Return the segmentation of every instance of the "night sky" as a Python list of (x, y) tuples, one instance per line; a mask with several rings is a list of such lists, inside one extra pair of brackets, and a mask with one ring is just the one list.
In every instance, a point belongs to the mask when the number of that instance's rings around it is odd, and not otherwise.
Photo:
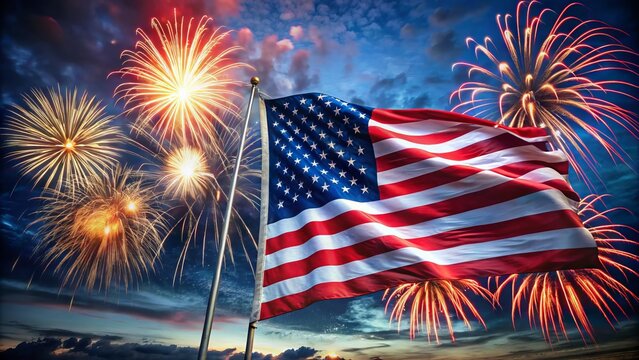
[[(465, 47), (464, 38), (498, 34), (494, 15), (515, 12), (516, 1), (347, 1), (291, 1), (195, 0), (191, 1), (99, 0), (3, 1), (1, 110), (4, 118), (8, 105), (20, 102), (20, 94), (34, 88), (77, 87), (99, 97), (121, 125), (131, 121), (112, 97), (120, 78), (107, 75), (121, 67), (120, 52), (134, 48), (136, 27), (149, 31), (151, 18), (171, 19), (174, 7), (179, 16), (213, 16), (216, 24), (233, 30), (232, 41), (246, 48), (240, 59), (256, 69), (244, 72), (242, 82), (257, 74), (261, 78), (260, 91), (272, 98), (303, 92), (322, 92), (369, 107), (452, 109), (448, 96), (467, 76), (450, 68), (458, 60), (475, 61), (473, 51)], [(101, 358), (168, 359), (194, 359), (197, 351), (216, 254), (211, 245), (202, 266), (200, 249), (190, 252), (181, 280), (173, 285), (173, 274), (182, 245), (179, 235), (170, 237), (156, 271), (133, 288), (90, 292), (79, 290), (69, 308), (72, 292), (60, 288), (61, 279), (45, 271), (32, 250), (38, 241), (29, 225), (36, 204), (28, 200), (39, 194), (27, 179), (20, 179), (9, 161), (3, 157), (0, 234), (2, 238), (0, 294), (0, 352), (0, 358), (10, 359), (29, 352), (37, 359), (97, 359)], [(443, 330), (441, 344), (429, 343), (423, 334), (410, 342), (405, 321), (398, 333), (396, 323), (389, 324), (380, 292), (359, 298), (327, 301), (259, 323), (255, 340), (256, 359), (304, 359), (335, 354), (347, 359), (542, 358), (609, 358), (638, 355), (639, 315), (627, 305), (612, 329), (594, 309), (589, 309), (598, 344), (585, 346), (568, 319), (570, 340), (547, 345), (539, 330), (530, 330), (526, 318), (518, 320), (513, 330), (508, 300), (498, 310), (477, 298), (477, 305), (487, 323), (487, 330), (475, 322), (471, 331), (455, 320), (456, 342), (452, 344)], [(255, 262), (255, 249), (249, 249), (248, 258), (238, 250), (234, 262), (225, 266), (210, 346), (212, 359), (242, 359), (254, 280), (248, 261)], [(615, 127), (618, 142), (628, 155), (626, 163), (614, 162), (590, 139), (586, 140), (599, 163), (599, 177), (589, 190), (576, 176), (570, 177), (574, 187), (582, 197), (592, 192), (612, 194), (605, 205), (628, 208), (611, 216), (615, 222), (636, 227), (639, 210), (637, 139)], [(587, 1), (575, 12), (583, 18), (597, 18), (625, 31), (619, 40), (637, 51), (639, 35), (631, 1)], [(247, 212), (245, 216), (257, 236), (258, 212)], [(560, 11), (567, 2), (544, 0), (542, 4)], [(625, 101), (624, 106), (637, 113), (637, 102)], [(121, 162), (135, 164), (135, 156), (123, 156)], [(631, 287), (637, 293), (637, 279), (630, 277)], [(248, 97), (248, 87), (239, 90)], [(257, 117), (251, 123), (256, 132)]]

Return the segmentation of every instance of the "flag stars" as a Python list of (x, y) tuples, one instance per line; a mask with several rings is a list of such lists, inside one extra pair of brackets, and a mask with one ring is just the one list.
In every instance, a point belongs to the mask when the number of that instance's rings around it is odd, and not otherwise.
[(319, 134), (320, 138), (323, 139), (327, 136), (326, 135), (322, 130)]
[(331, 140), (328, 144), (328, 146), (332, 149), (336, 148), (335, 147), (335, 143), (332, 141)]
[(353, 146), (353, 140), (350, 138), (348, 138), (346, 142), (347, 142), (347, 147)]
[(308, 190), (306, 193), (306, 197), (307, 199), (312, 197), (312, 193), (311, 190)]
[(349, 117), (345, 116), (344, 117), (343, 119), (342, 119), (345, 124), (349, 124), (349, 119), (350, 121)]
[(361, 188), (361, 190), (362, 194), (367, 193), (368, 193), (368, 187), (364, 186)]
[(340, 178), (344, 177), (345, 179), (346, 175), (346, 171), (343, 170), (339, 172), (339, 174)]
[(339, 116), (340, 114), (341, 109), (339, 107), (335, 107), (337, 108), (333, 110), (335, 116)]
[(284, 204), (283, 206), (283, 201), (279, 201), (277, 207), (279, 208), (277, 209), (283, 208)]
[(340, 158), (343, 157), (345, 152), (341, 150), (337, 151), (338, 158), (339, 156)]
[(298, 184), (298, 188), (301, 189), (303, 188), (304, 184), (303, 180), (302, 182), (301, 180)]
[(359, 170), (361, 174), (365, 174), (366, 170), (367, 169), (363, 166), (358, 169)]
[(290, 190), (289, 186), (288, 188), (287, 186), (284, 190), (284, 194), (287, 195), (289, 194)]
[(293, 203), (294, 203), (298, 201), (298, 199), (299, 195), (297, 194), (296, 194), (292, 197)]
[(303, 172), (306, 173), (308, 173), (310, 168), (311, 167), (305, 166), (303, 168)]
[(332, 169), (334, 169), (336, 165), (336, 163), (332, 161), (329, 163), (329, 167)]
[(284, 108), (287, 109), (288, 109), (289, 103), (287, 102), (283, 104)]
[(296, 134), (296, 135), (300, 133), (300, 130), (297, 126), (294, 130), (294, 134)]
[(333, 128), (334, 124), (332, 121), (330, 121), (327, 123), (327, 127), (329, 128)]
[(341, 137), (339, 138), (343, 137), (343, 132), (340, 128), (337, 132), (338, 137)]
[(319, 155), (322, 160), (325, 160), (327, 157), (327, 155), (323, 150)]
[(297, 115), (298, 114), (298, 110), (296, 107), (292, 112), (293, 115)]
[(318, 165), (317, 161), (313, 160), (311, 164), (313, 167), (317, 167)]
[(366, 150), (360, 146), (359, 146), (357, 150), (358, 154), (358, 155), (362, 155), (364, 154), (364, 150)]
[(342, 190), (344, 193), (348, 193), (350, 189), (351, 188), (349, 188), (345, 186), (344, 187), (343, 185)]
[(305, 116), (303, 117), (301, 117), (301, 119), (302, 123), (306, 123), (308, 118)]
[(328, 174), (328, 171), (325, 169), (321, 169), (320, 172), (323, 176), (324, 175)]
[(285, 115), (283, 114), (279, 114), (279, 118), (282, 120), (285, 119)]
[(314, 183), (318, 182), (319, 178), (319, 176), (315, 175), (314, 175), (310, 178), (312, 179), (312, 183)]
[(329, 185), (325, 182), (324, 181), (324, 185), (321, 186), (322, 190), (322, 192), (328, 191), (329, 187)]
[(354, 166), (355, 162), (355, 160), (351, 157), (348, 161), (347, 159), (348, 166)]
[(365, 119), (365, 114), (364, 114), (360, 112), (359, 114), (359, 118), (364, 119)]
[(352, 177), (349, 181), (351, 185), (351, 186), (355, 186), (356, 185), (358, 180), (356, 178)]
[(313, 131), (315, 131), (317, 126), (315, 124), (311, 124), (309, 128)]
[(292, 121), (290, 120), (289, 119), (286, 123), (289, 127), (292, 126)]
[[(323, 120), (324, 114), (320, 112), (320, 113), (317, 114), (318, 119), (319, 119)], [(331, 126), (333, 125), (329, 126), (329, 127), (333, 127)]]
[(296, 179), (296, 175), (297, 174), (293, 173), (291, 175), (291, 181), (294, 181)]
[(288, 167), (285, 167), (283, 170), (283, 174), (288, 174)]
[(314, 111), (315, 106), (316, 105), (312, 104), (310, 105), (309, 106), (309, 111), (312, 112)]
[(275, 164), (276, 168), (282, 167), (281, 166), (281, 161), (279, 161)]
[(307, 100), (308, 99), (302, 98), (300, 101), (300, 105), (305, 105)]
[(360, 133), (360, 128), (361, 127), (357, 126), (353, 128), (353, 130), (356, 134), (359, 133)]
[(276, 112), (277, 109), (276, 106), (272, 106), (271, 109), (273, 112)]
[(327, 95), (321, 94), (319, 94), (317, 99), (321, 101), (322, 99), (323, 101), (323, 98)]
[(335, 184), (337, 184), (340, 182), (336, 179), (334, 178), (333, 177), (330, 181)]
[(282, 182), (283, 181), (279, 180), (278, 181), (276, 184), (277, 188), (281, 188), (282, 186)]

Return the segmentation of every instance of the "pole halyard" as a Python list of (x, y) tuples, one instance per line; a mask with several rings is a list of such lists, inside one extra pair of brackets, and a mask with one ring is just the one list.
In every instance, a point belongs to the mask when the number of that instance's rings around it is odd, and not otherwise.
[(198, 360), (206, 360), (209, 342), (214, 316), (217, 297), (219, 289), (221, 271), (223, 262), (231, 215), (236, 185), (246, 137), (252, 106), (259, 81), (259, 77), (252, 77), (250, 81), (252, 86), (243, 129), (241, 137), (229, 193), (228, 198), (227, 207), (225, 213), (222, 231), (220, 236), (221, 242), (216, 266), (216, 270), (209, 297), (203, 330), (198, 355)]

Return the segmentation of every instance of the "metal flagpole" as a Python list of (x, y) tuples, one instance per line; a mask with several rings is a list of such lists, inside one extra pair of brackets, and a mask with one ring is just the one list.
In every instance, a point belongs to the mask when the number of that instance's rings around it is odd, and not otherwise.
[(253, 77), (249, 80), (252, 85), (250, 99), (248, 105), (242, 134), (238, 151), (229, 193), (222, 231), (220, 236), (221, 242), (217, 261), (215, 277), (212, 284), (208, 303), (203, 331), (198, 354), (198, 360), (204, 360), (206, 359), (217, 297), (219, 288), (221, 270), (223, 262), (226, 244), (226, 238), (228, 234), (229, 226), (237, 180), (245, 142), (252, 106), (259, 81), (259, 77)]
[(251, 360), (252, 358), (253, 343), (255, 331), (257, 326), (257, 321), (254, 321), (249, 323), (248, 330), (247, 339), (244, 358), (246, 360)]

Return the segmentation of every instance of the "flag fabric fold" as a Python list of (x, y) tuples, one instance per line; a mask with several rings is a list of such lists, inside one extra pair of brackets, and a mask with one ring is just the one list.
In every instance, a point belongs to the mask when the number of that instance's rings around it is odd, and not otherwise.
[(262, 200), (256, 286), (252, 320), (261, 320), (299, 309), (319, 300), (359, 296), (405, 283), (434, 279), (455, 279), (598, 266), (595, 242), (575, 212), (579, 198), (567, 181), (568, 163), (563, 153), (550, 147), (548, 134), (541, 128), (510, 128), (460, 114), (426, 109), (399, 110), (377, 109), (348, 103), (328, 95), (313, 93), (260, 101), (262, 140)]

